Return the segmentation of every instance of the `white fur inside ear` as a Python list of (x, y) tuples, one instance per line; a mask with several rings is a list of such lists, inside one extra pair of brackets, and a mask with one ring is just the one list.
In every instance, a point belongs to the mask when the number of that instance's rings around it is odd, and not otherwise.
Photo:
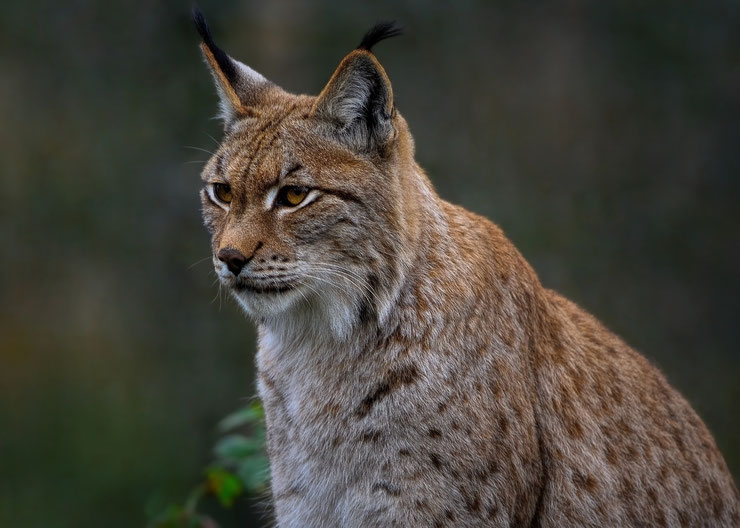
[(232, 59), (236, 66), (239, 71), (240, 79), (244, 81), (248, 84), (251, 84), (255, 86), (268, 82), (266, 78), (256, 71), (250, 67), (243, 63)]
[(217, 79), (216, 86), (219, 99), (219, 112), (216, 117), (216, 119), (220, 119), (225, 125), (231, 122), (235, 117), (236, 112), (234, 107), (225, 90)]
[(343, 82), (336, 96), (330, 100), (327, 109), (328, 113), (334, 118), (338, 120), (346, 126), (352, 124), (354, 120), (361, 116), (364, 112), (369, 103), (370, 91), (370, 80), (361, 75), (349, 75)]
[[(267, 79), (255, 70), (244, 64), (232, 58), (231, 60), (238, 71), (238, 78), (234, 85), (230, 87), (238, 96), (247, 92), (258, 90), (260, 86), (269, 83)], [(221, 119), (226, 125), (230, 123), (235, 119), (237, 112), (233, 102), (229, 96), (227, 87), (223, 86), (221, 78), (212, 70), (219, 98), (219, 107), (220, 111), (217, 117)]]
[(385, 145), (393, 136), (392, 109), (392, 90), (388, 80), (379, 64), (371, 57), (360, 54), (348, 56), (340, 66), (320, 96), (316, 104), (317, 115), (324, 117), (328, 125), (327, 131), (333, 136), (361, 150)]

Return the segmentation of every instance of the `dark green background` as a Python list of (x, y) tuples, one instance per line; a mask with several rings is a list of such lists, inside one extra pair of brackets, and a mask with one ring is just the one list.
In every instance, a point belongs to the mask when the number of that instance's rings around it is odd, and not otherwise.
[[(142, 527), (149, 513), (183, 499), (210, 458), (217, 420), (253, 395), (254, 330), (229, 299), (219, 299), (198, 209), (199, 169), (207, 154), (184, 146), (212, 149), (220, 133), (214, 88), (199, 53), (187, 2), (5, 2), (0, 11), (0, 175), (0, 526)], [(407, 36), (380, 44), (376, 51), (393, 81), (398, 106), (416, 136), (418, 158), (444, 197), (498, 221), (548, 285), (578, 302), (658, 364), (709, 424), (735, 475), (740, 474), (740, 419), (738, 178), (740, 167), (740, 5), (736, 2), (597, 2), (342, 2), (202, 2), (219, 42), (231, 53), (291, 91), (318, 93), (340, 59), (378, 18), (396, 18), (407, 27)], [(246, 506), (221, 516), (227, 526), (248, 515)]]

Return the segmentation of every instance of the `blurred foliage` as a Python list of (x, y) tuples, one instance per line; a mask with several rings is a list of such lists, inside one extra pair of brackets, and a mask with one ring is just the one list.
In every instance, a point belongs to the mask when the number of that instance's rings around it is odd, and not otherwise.
[[(214, 448), (216, 459), (206, 470), (204, 480), (190, 494), (184, 505), (172, 505), (154, 517), (149, 524), (150, 528), (217, 528), (218, 524), (214, 519), (199, 512), (198, 507), (202, 499), (209, 494), (215, 496), (222, 508), (231, 508), (237, 499), (246, 494), (257, 496), (266, 492), (269, 484), (269, 465), (265, 445), (264, 412), (259, 400), (226, 416), (219, 424), (219, 430), (224, 436), (219, 439)], [(245, 435), (233, 431), (247, 428)]]
[[(579, 303), (659, 365), (708, 423), (735, 475), (740, 474), (740, 340), (739, 309), (740, 215), (740, 1), (689, 2), (476, 0), (459, 1), (201, 0), (218, 42), (232, 54), (292, 92), (318, 93), (340, 60), (377, 19), (396, 18), (408, 32), (375, 48), (393, 83), (395, 101), (414, 133), (418, 158), (442, 196), (498, 222), (548, 285)], [(197, 210), (200, 167), (220, 135), (214, 87), (199, 52), (187, 2), (5, 1), (0, 15), (0, 371), (0, 526), (131, 528), (185, 499), (214, 459), (211, 446), (226, 434), (213, 432), (219, 418), (254, 393), (254, 328), (214, 284), (208, 240)], [(264, 525), (263, 507), (245, 491), (226, 509), (212, 492), (198, 497), (196, 511), (224, 527)], [(239, 466), (220, 466), (237, 476)]]

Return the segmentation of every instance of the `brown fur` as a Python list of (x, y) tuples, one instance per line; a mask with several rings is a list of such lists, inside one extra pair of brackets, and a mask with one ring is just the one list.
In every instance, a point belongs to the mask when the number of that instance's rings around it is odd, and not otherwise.
[[(384, 526), (738, 526), (738, 493), (721, 454), (700, 418), (654, 366), (576, 305), (540, 285), (535, 273), (495, 224), (439, 198), (414, 159), (413, 140), (401, 115), (394, 110), (390, 82), (372, 53), (358, 49), (347, 56), (319, 97), (293, 96), (268, 83), (239, 99), (251, 105), (231, 105), (223, 143), (203, 171), (204, 181), (230, 183), (234, 198), (227, 208), (217, 206), (204, 189), (203, 208), (219, 277), (260, 326), (259, 387), (266, 411), (276, 517), (279, 526), (353, 527)], [(264, 205), (271, 188), (297, 184), (314, 190), (319, 198), (296, 210)], [(239, 250), (250, 260), (238, 277), (229, 273), (215, 255), (225, 247)], [(206, 46), (206, 55), (219, 83), (227, 82)], [(292, 286), (288, 293), (263, 293), (256, 288)], [(355, 104), (365, 94), (364, 106)]]

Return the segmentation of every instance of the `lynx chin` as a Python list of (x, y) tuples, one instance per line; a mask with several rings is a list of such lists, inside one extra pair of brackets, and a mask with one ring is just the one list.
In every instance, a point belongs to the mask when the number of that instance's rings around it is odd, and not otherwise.
[(533, 270), (496, 224), (441, 199), (414, 158), (414, 142), (406, 122), (395, 107), (390, 80), (371, 49), (377, 42), (401, 33), (393, 23), (376, 24), (342, 61), (318, 96), (292, 95), (216, 47), (202, 14), (196, 10), (193, 17), (202, 39), (201, 48), (218, 90), (225, 130), (222, 142), (203, 170), (202, 208), (218, 277), (259, 328), (258, 387), (266, 412), (276, 525), (286, 528), (577, 526), (739, 526), (737, 487), (708, 429), (686, 401), (653, 365), (575, 304), (541, 285)]

